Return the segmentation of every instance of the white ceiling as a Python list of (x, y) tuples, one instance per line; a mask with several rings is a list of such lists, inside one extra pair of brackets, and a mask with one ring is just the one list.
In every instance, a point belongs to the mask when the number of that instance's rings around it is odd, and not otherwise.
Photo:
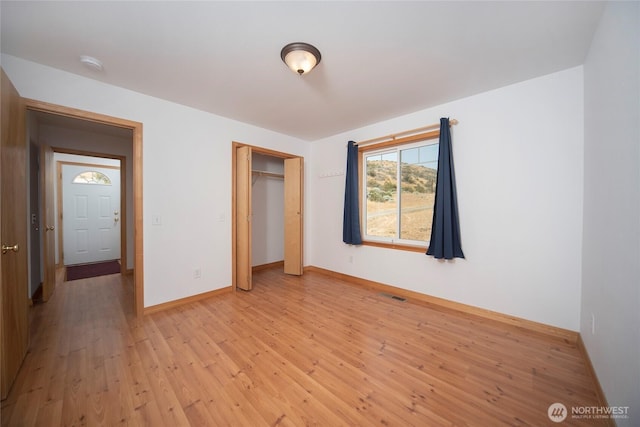
[[(314, 140), (510, 84), (582, 64), (603, 9), (603, 3), (590, 1), (488, 2), (481, 1), (345, 2), (262, 1), (192, 2), (14, 2), (1, 1), (1, 52), (300, 138)], [(296, 40), (313, 44), (322, 52), (322, 61), (314, 71), (300, 78), (280, 61), (281, 47)], [(91, 55), (103, 61), (105, 71), (96, 74), (79, 63), (79, 55)]]

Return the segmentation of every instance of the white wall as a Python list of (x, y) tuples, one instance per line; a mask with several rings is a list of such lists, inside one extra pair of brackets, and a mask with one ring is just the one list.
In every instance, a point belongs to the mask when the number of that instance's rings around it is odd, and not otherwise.
[[(253, 176), (252, 185), (252, 265), (256, 266), (284, 260), (284, 179), (266, 176)], [(284, 159), (254, 153), (252, 157), (252, 166), (253, 170), (284, 174)]]
[[(580, 330), (583, 339), (609, 404), (613, 406), (630, 406), (630, 419), (617, 419), (618, 426), (637, 426), (640, 422), (640, 281), (640, 5), (636, 2), (612, 2), (607, 5), (591, 46), (585, 65), (585, 134), (583, 264), (582, 307)], [(595, 320), (595, 333), (592, 333), (592, 315)]]
[[(2, 66), (21, 96), (143, 123), (143, 182), (144, 240), (144, 305), (149, 306), (229, 286), (231, 281), (231, 143), (236, 141), (306, 157), (310, 144), (301, 140), (96, 81), (2, 54)], [(160, 215), (163, 225), (151, 225), (152, 215)], [(193, 271), (201, 268), (202, 277), (195, 280)]]
[[(583, 124), (583, 76), (581, 66), (348, 132), (313, 143), (310, 191), (314, 195), (307, 218), (312, 224), (309, 263), (327, 269), (572, 330), (579, 330), (581, 265)], [(455, 162), (463, 250), (467, 258), (450, 262), (438, 261), (419, 253), (364, 246), (353, 248), (342, 243), (342, 212), (345, 176), (318, 178), (324, 171), (345, 170), (347, 141), (373, 138), (438, 122), (440, 117), (457, 118), (460, 123), (452, 128), (453, 153)]]

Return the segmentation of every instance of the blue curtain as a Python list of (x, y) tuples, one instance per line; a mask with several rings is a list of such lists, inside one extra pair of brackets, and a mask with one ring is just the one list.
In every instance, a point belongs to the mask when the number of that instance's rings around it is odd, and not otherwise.
[(346, 180), (344, 206), (343, 227), (343, 242), (348, 244), (357, 245), (362, 244), (360, 225), (359, 204), (358, 179), (358, 149), (353, 141), (348, 141), (347, 157)]
[(456, 191), (449, 122), (449, 118), (441, 118), (440, 125), (439, 153), (435, 200), (430, 245), (426, 253), (439, 259), (465, 258), (461, 248)]

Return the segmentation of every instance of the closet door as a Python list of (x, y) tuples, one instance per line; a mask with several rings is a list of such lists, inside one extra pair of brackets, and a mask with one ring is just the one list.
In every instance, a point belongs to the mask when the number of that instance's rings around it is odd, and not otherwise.
[(303, 275), (303, 192), (303, 158), (291, 158), (284, 160), (284, 201), (285, 205), (284, 210), (285, 231), (284, 242), (284, 272), (287, 274), (298, 275)]
[(236, 270), (236, 287), (243, 290), (252, 290), (252, 265), (251, 256), (252, 246), (251, 237), (252, 233), (251, 226), (251, 214), (252, 210), (251, 201), (251, 183), (252, 157), (251, 147), (245, 146), (237, 147), (236, 158)]

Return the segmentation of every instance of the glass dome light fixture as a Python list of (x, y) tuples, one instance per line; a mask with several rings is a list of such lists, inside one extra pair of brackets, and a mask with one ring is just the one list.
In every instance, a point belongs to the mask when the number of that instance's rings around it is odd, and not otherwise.
[(321, 60), (321, 55), (319, 50), (315, 47), (307, 43), (299, 42), (295, 42), (284, 46), (281, 52), (281, 58), (286, 65), (294, 72), (300, 75), (310, 72)]

